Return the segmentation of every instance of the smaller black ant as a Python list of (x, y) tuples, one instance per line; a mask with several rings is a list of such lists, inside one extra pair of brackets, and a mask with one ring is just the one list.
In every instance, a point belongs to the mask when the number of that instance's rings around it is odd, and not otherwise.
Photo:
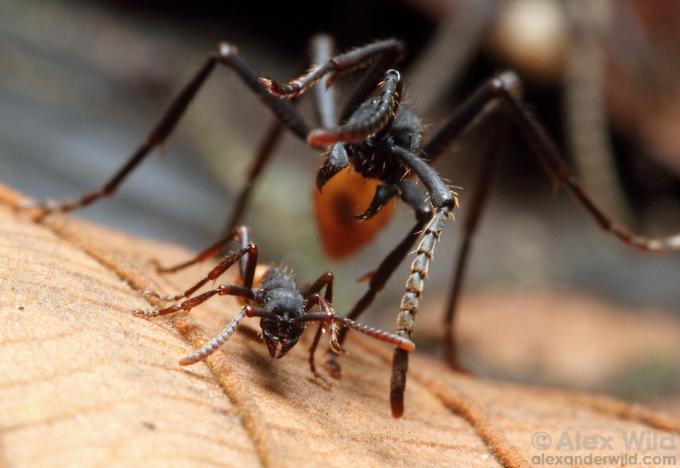
[[(298, 289), (290, 272), (284, 267), (271, 266), (264, 272), (259, 287), (253, 287), (258, 257), (258, 246), (249, 240), (249, 229), (240, 225), (226, 238), (204, 250), (191, 260), (170, 268), (158, 267), (159, 272), (168, 273), (175, 272), (213, 256), (234, 238), (238, 239), (240, 248), (227, 256), (203, 278), (183, 293), (173, 296), (164, 296), (147, 290), (144, 294), (171, 301), (187, 300), (160, 310), (134, 310), (135, 315), (148, 318), (165, 315), (181, 311), (189, 311), (214, 296), (238, 296), (244, 299), (245, 305), (231, 322), (215, 337), (200, 349), (179, 361), (179, 365), (190, 365), (205, 359), (228, 340), (245, 317), (259, 317), (262, 336), (266, 344), (271, 357), (277, 359), (282, 357), (297, 344), (308, 322), (318, 321), (319, 325), (310, 349), (309, 363), (311, 371), (326, 387), (330, 387), (329, 382), (316, 370), (314, 355), (322, 333), (330, 327), (330, 348), (337, 354), (343, 353), (339, 340), (339, 324), (409, 352), (416, 348), (411, 340), (389, 332), (357, 323), (334, 312), (331, 305), (332, 301), (334, 274), (327, 271), (310, 285)], [(242, 285), (222, 285), (194, 297), (190, 297), (208, 282), (216, 280), (238, 261)], [(322, 311), (309, 312), (317, 305)], [(325, 288), (324, 295), (319, 294)]]

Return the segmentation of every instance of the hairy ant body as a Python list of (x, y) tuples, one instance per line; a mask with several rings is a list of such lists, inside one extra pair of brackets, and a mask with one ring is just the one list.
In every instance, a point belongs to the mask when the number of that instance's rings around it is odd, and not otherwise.
[[(239, 240), (240, 248), (223, 259), (203, 278), (183, 293), (168, 297), (149, 291), (144, 293), (166, 300), (177, 301), (187, 299), (172, 306), (158, 310), (136, 310), (135, 315), (148, 318), (165, 315), (181, 311), (188, 311), (215, 296), (239, 296), (246, 304), (223, 331), (194, 353), (179, 360), (180, 365), (190, 365), (205, 359), (226, 342), (235, 331), (242, 320), (247, 317), (259, 317), (262, 336), (271, 357), (278, 360), (297, 344), (309, 322), (320, 322), (311, 346), (309, 360), (311, 372), (326, 385), (330, 385), (316, 369), (314, 355), (322, 333), (326, 328), (330, 328), (330, 345), (333, 352), (340, 354), (342, 349), (338, 339), (338, 325), (356, 330), (371, 337), (393, 345), (408, 352), (414, 351), (415, 345), (409, 339), (372, 327), (359, 324), (348, 318), (335, 314), (332, 308), (333, 282), (335, 276), (330, 272), (323, 273), (315, 282), (303, 289), (297, 287), (291, 274), (283, 267), (269, 267), (262, 276), (259, 286), (254, 287), (259, 247), (249, 240), (248, 228), (241, 226), (234, 230), (224, 242), (228, 242), (235, 238)], [(215, 281), (238, 261), (241, 285), (222, 285), (193, 297), (194, 293), (210, 281)], [(171, 268), (158, 268), (164, 272), (175, 272), (213, 255), (214, 251), (209, 248), (190, 261)], [(316, 306), (320, 306), (321, 312), (309, 312)], [(319, 294), (325, 289), (324, 296)]]
[[(378, 41), (333, 57), (331, 39), (318, 35), (312, 42), (312, 68), (298, 78), (283, 84), (257, 74), (232, 45), (221, 43), (174, 100), (154, 129), (118, 172), (103, 186), (73, 201), (39, 205), (46, 211), (68, 211), (86, 206), (112, 193), (152, 149), (166, 140), (202, 85), (217, 65), (230, 67), (276, 116), (277, 120), (267, 131), (228, 224), (230, 230), (237, 225), (245, 210), (256, 181), (271, 157), (285, 127), (313, 147), (327, 151), (327, 157), (316, 177), (317, 188), (325, 190), (316, 194), (318, 220), (327, 251), (338, 257), (348, 255), (370, 240), (385, 222), (393, 199), (399, 198), (414, 210), (416, 223), (406, 236), (386, 257), (371, 275), (368, 289), (346, 317), (356, 319), (371, 303), (401, 262), (418, 242), (397, 318), (397, 335), (406, 340), (411, 338), (428, 268), (445, 222), (457, 205), (457, 196), (443, 181), (431, 165), (466, 128), (480, 117), (501, 108), (509, 112), (541, 164), (555, 182), (561, 183), (602, 229), (629, 245), (647, 251), (680, 250), (680, 234), (660, 239), (652, 239), (634, 234), (625, 227), (614, 223), (578, 183), (543, 127), (532, 115), (521, 97), (520, 79), (513, 71), (498, 74), (484, 83), (462, 103), (428, 141), (424, 141), (421, 121), (414, 111), (401, 103), (402, 82), (400, 73), (393, 68), (400, 60), (404, 47), (401, 41), (390, 39)], [(469, 202), (470, 209), (463, 224), (463, 237), (455, 266), (449, 302), (444, 321), (446, 358), (453, 367), (459, 367), (452, 325), (469, 252), (503, 143), (500, 132), (494, 136)], [(403, 402), (409, 351), (399, 346), (395, 351), (391, 385), (391, 408), (394, 417), (403, 415)], [(337, 118), (333, 83), (338, 76), (368, 66), (364, 76)], [(312, 131), (291, 102), (309, 89), (314, 91), (317, 115), (321, 128)], [(347, 203), (338, 203), (343, 198), (366, 194), (366, 190), (373, 190), (368, 207), (361, 213), (347, 213)], [(227, 241), (223, 239), (207, 249), (205, 255), (216, 255)], [(331, 352), (328, 361), (332, 374), (338, 377), (341, 370)], [(336, 180), (342, 180), (343, 190), (338, 192), (328, 189)], [(425, 187), (427, 197), (409, 180), (415, 177)], [(344, 327), (336, 338), (341, 344), (347, 331)]]

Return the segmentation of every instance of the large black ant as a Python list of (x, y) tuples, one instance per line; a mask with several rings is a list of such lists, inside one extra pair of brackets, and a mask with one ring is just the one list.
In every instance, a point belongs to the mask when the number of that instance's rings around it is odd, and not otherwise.
[[(411, 338), (429, 264), (444, 224), (457, 205), (457, 196), (443, 181), (431, 165), (472, 122), (500, 108), (509, 112), (542, 165), (554, 181), (561, 183), (602, 229), (612, 234), (626, 244), (647, 251), (680, 250), (680, 234), (665, 238), (653, 239), (634, 234), (625, 227), (613, 222), (576, 181), (552, 140), (521, 99), (521, 79), (513, 72), (500, 73), (485, 82), (455, 110), (451, 117), (425, 143), (421, 120), (408, 106), (401, 104), (403, 82), (399, 72), (394, 69), (403, 54), (403, 42), (393, 39), (381, 40), (333, 57), (332, 43), (327, 36), (317, 36), (312, 42), (312, 67), (300, 77), (283, 84), (257, 74), (232, 45), (221, 43), (177, 96), (154, 129), (118, 172), (103, 186), (73, 201), (38, 205), (46, 211), (69, 211), (87, 206), (99, 199), (110, 195), (152, 149), (166, 140), (202, 85), (217, 65), (230, 67), (278, 118), (267, 131), (228, 224), (230, 229), (237, 225), (246, 207), (256, 181), (271, 157), (284, 128), (314, 147), (328, 152), (316, 179), (318, 189), (326, 188), (317, 199), (317, 212), (327, 248), (331, 239), (342, 238), (349, 246), (336, 250), (337, 256), (347, 255), (367, 241), (384, 223), (386, 208), (398, 197), (415, 211), (416, 223), (403, 240), (392, 250), (371, 275), (368, 289), (346, 317), (354, 320), (366, 309), (419, 239), (397, 320), (397, 334), (406, 340)], [(470, 209), (463, 225), (463, 238), (455, 266), (449, 303), (445, 316), (445, 353), (450, 364), (459, 368), (452, 326), (456, 304), (473, 238), (498, 158), (497, 148), (487, 155), (469, 203)], [(394, 417), (401, 417), (409, 351), (399, 347), (394, 354), (391, 387), (391, 407)], [(339, 75), (365, 67), (369, 68), (338, 117), (332, 84)], [(314, 89), (318, 121), (322, 128), (312, 131), (296, 109), (293, 100), (310, 89)], [(366, 190), (373, 190), (368, 206), (362, 214), (355, 213), (343, 197), (366, 194)], [(343, 179), (344, 192), (339, 195), (327, 188), (337, 179)], [(332, 353), (327, 362), (336, 377), (340, 369)], [(409, 180), (414, 176), (424, 184), (427, 197)], [(226, 241), (219, 241), (207, 250), (216, 254)], [(495, 134), (496, 146), (503, 146), (501, 134)], [(341, 344), (347, 331), (344, 327), (337, 339)], [(357, 227), (374, 226), (362, 233), (357, 232)], [(333, 253), (335, 241), (328, 250)]]
[[(135, 315), (150, 318), (193, 309), (214, 296), (239, 296), (246, 303), (237, 315), (219, 334), (194, 353), (181, 359), (179, 365), (190, 365), (205, 359), (227, 341), (245, 317), (259, 317), (262, 336), (271, 357), (277, 359), (282, 357), (296, 345), (309, 322), (320, 322), (309, 352), (310, 371), (326, 386), (331, 385), (316, 369), (314, 357), (322, 333), (326, 328), (330, 329), (330, 346), (334, 353), (341, 354), (338, 325), (356, 330), (364, 334), (409, 352), (415, 349), (413, 342), (406, 338), (383, 330), (357, 323), (346, 317), (338, 315), (332, 310), (332, 303), (334, 275), (330, 272), (323, 273), (316, 281), (304, 288), (298, 288), (291, 274), (283, 267), (269, 267), (262, 275), (259, 285), (255, 285), (255, 276), (258, 259), (258, 246), (250, 241), (248, 228), (240, 225), (224, 240), (225, 244), (235, 238), (239, 241), (240, 248), (223, 259), (204, 277), (183, 293), (169, 297), (145, 290), (145, 294), (172, 301), (187, 300), (159, 310), (136, 310)], [(193, 297), (194, 293), (210, 281), (215, 281), (238, 261), (241, 284), (235, 285), (224, 284)], [(210, 247), (189, 261), (171, 268), (157, 268), (163, 272), (174, 272), (214, 255), (214, 249)], [(309, 312), (316, 306), (320, 306), (321, 312)], [(325, 289), (324, 295), (319, 294)]]

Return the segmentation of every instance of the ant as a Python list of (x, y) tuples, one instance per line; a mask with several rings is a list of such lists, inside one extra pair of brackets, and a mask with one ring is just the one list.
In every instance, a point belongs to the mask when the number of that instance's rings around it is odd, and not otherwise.
[[(249, 228), (240, 225), (223, 241), (227, 243), (236, 237), (241, 247), (223, 259), (204, 277), (184, 292), (175, 296), (163, 296), (155, 292), (146, 290), (144, 294), (168, 301), (187, 300), (159, 310), (134, 310), (135, 315), (147, 318), (161, 316), (181, 311), (188, 311), (215, 296), (237, 296), (243, 299), (245, 304), (233, 320), (216, 336), (200, 349), (179, 361), (180, 365), (190, 365), (205, 359), (226, 342), (235, 331), (242, 320), (247, 317), (259, 317), (262, 337), (272, 358), (280, 359), (297, 344), (308, 322), (320, 322), (309, 351), (309, 363), (312, 374), (328, 389), (331, 385), (316, 369), (314, 355), (323, 331), (330, 327), (330, 347), (335, 354), (344, 353), (338, 340), (339, 334), (338, 324), (358, 331), (373, 338), (393, 345), (407, 352), (415, 351), (415, 345), (411, 340), (389, 332), (357, 323), (350, 319), (336, 314), (332, 308), (332, 300), (334, 275), (330, 272), (324, 273), (308, 287), (298, 288), (290, 272), (284, 267), (269, 266), (261, 277), (259, 286), (254, 286), (258, 255), (258, 246), (250, 241)], [(192, 297), (194, 293), (210, 281), (215, 281), (238, 261), (241, 284), (235, 285), (222, 284), (202, 294)], [(171, 268), (164, 268), (157, 264), (159, 271), (167, 273), (178, 271), (213, 255), (215, 251), (208, 248), (189, 261)], [(321, 312), (309, 312), (316, 306), (320, 306)], [(324, 296), (319, 294), (325, 289)]]
[[(367, 290), (346, 317), (353, 320), (366, 310), (402, 261), (418, 242), (397, 318), (397, 336), (411, 340), (429, 266), (446, 220), (451, 217), (458, 204), (458, 196), (431, 166), (470, 125), (501, 109), (509, 113), (541, 164), (555, 183), (561, 183), (602, 229), (628, 245), (646, 251), (657, 252), (680, 249), (680, 234), (657, 240), (640, 236), (613, 222), (576, 180), (553, 141), (522, 99), (520, 78), (510, 70), (491, 77), (460, 104), (448, 120), (425, 142), (421, 118), (402, 102), (403, 84), (400, 72), (395, 69), (404, 51), (404, 43), (395, 39), (380, 40), (335, 56), (331, 39), (322, 35), (313, 39), (311, 49), (313, 67), (287, 84), (259, 76), (242, 57), (235, 46), (221, 43), (177, 96), (146, 139), (106, 184), (76, 200), (38, 204), (46, 214), (52, 211), (69, 211), (87, 206), (114, 193), (121, 183), (154, 148), (164, 143), (196, 94), (218, 64), (231, 68), (278, 118), (266, 133), (228, 223), (228, 233), (237, 225), (246, 208), (257, 179), (270, 159), (285, 128), (314, 148), (324, 151), (326, 157), (317, 175), (316, 213), (325, 246), (338, 244), (337, 250), (329, 249), (331, 255), (342, 256), (349, 254), (370, 240), (386, 221), (395, 199), (399, 198), (414, 210), (416, 224), (369, 276)], [(444, 354), (452, 367), (462, 369), (458, 361), (452, 326), (469, 253), (503, 142), (503, 131), (492, 135), (492, 147), (485, 157), (469, 203), (470, 208), (463, 224), (463, 237), (455, 265), (449, 301), (444, 320)], [(394, 355), (390, 397), (393, 417), (403, 415), (408, 353), (407, 349), (397, 348)], [(365, 67), (364, 76), (338, 116), (333, 85), (338, 76)], [(312, 131), (297, 110), (294, 101), (308, 90), (314, 90), (317, 117), (321, 128)], [(353, 213), (347, 205), (368, 194), (370, 202), (362, 214)], [(327, 362), (333, 376), (338, 377), (341, 369), (330, 351)], [(216, 255), (228, 240), (222, 239), (205, 251)], [(343, 328), (336, 339), (342, 344), (348, 329)], [(419, 180), (426, 189), (424, 195), (411, 180)], [(339, 181), (344, 191), (326, 189)]]

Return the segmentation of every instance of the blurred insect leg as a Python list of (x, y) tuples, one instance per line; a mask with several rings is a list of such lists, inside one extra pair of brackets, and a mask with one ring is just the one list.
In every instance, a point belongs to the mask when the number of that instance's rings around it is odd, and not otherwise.
[(330, 73), (333, 81), (338, 74), (356, 69), (372, 61), (386, 52), (390, 52), (400, 55), (403, 51), (404, 47), (402, 42), (395, 39), (388, 39), (375, 42), (332, 57), (324, 63), (316, 64), (307, 72), (291, 81), (282, 84), (269, 78), (260, 78), (260, 82), (267, 87), (272, 95), (282, 98), (291, 99), (306, 92), (324, 76)]
[(233, 210), (227, 222), (225, 231), (232, 231), (241, 221), (249, 202), (258, 179), (265, 167), (269, 163), (278, 144), (285, 128), (285, 124), (278, 119), (270, 124), (264, 138), (257, 149), (254, 161), (248, 172), (246, 183), (239, 193), (236, 200)]
[(507, 123), (502, 130), (495, 132), (479, 169), (470, 197), (466, 202), (465, 218), (462, 225), (463, 237), (460, 243), (454, 266), (449, 296), (444, 318), (444, 332), (443, 351), (445, 359), (451, 367), (459, 371), (467, 371), (460, 363), (455, 336), (454, 321), (456, 310), (463, 285), (467, 263), (475, 234), (489, 194), (493, 177), (499, 167), (503, 146), (506, 142), (507, 133)]
[[(372, 303), (377, 295), (383, 288), (396, 269), (412, 249), (421, 232), (430, 220), (432, 211), (430, 205), (423, 194), (413, 185), (405, 181), (400, 184), (400, 191), (402, 200), (414, 209), (416, 217), (416, 223), (402, 241), (392, 250), (371, 275), (369, 283), (369, 288), (358, 301), (347, 316), (351, 320), (357, 319)], [(327, 354), (327, 364), (330, 374), (336, 378), (340, 378), (341, 368), (336, 358), (336, 354), (329, 350)], [(348, 328), (343, 328), (340, 332), (338, 341), (342, 345), (348, 332)]]
[(617, 238), (625, 244), (649, 252), (680, 251), (680, 233), (660, 238), (652, 238), (634, 233), (627, 226), (615, 223), (605, 211), (594, 201), (592, 197), (581, 185), (576, 179), (568, 165), (564, 161), (554, 141), (548, 134), (543, 126), (530, 112), (522, 100), (504, 86), (499, 91), (501, 96), (513, 112), (513, 117), (538, 159), (554, 181), (562, 184), (572, 196), (586, 211), (601, 229)]
[[(236, 238), (240, 240), (240, 249), (246, 248), (248, 243), (248, 228), (245, 226), (240, 226), (231, 230), (229, 234), (208, 247), (202, 251), (193, 258), (182, 263), (169, 267), (162, 267), (155, 259), (153, 262), (156, 267), (158, 273), (174, 273), (198, 263), (219, 255), (232, 239)], [(241, 257), (241, 278), (245, 278), (245, 261), (248, 257)]]
[(600, 228), (614, 236), (627, 245), (646, 251), (658, 252), (680, 250), (680, 233), (661, 238), (651, 238), (633, 233), (628, 227), (615, 223), (600, 207), (578, 182), (569, 167), (564, 161), (555, 143), (543, 126), (531, 113), (521, 97), (521, 86), (520, 79), (514, 72), (508, 71), (495, 76), (482, 85), (465, 100), (425, 146), (424, 150), (432, 162), (443, 154), (450, 143), (472, 123), (489, 113), (488, 105), (505, 104), (512, 113), (513, 119), (518, 126), (538, 160), (554, 181), (563, 184), (567, 190), (584, 209)]
[(202, 66), (174, 99), (159, 121), (144, 141), (112, 178), (100, 188), (90, 191), (78, 199), (52, 203), (24, 203), (22, 208), (43, 208), (42, 216), (54, 211), (66, 212), (85, 207), (104, 197), (112, 195), (126, 178), (145, 158), (153, 148), (163, 144), (172, 132), (180, 119), (217, 64), (225, 65), (233, 69), (250, 89), (259, 96), (262, 100), (293, 133), (301, 139), (305, 140), (309, 132), (309, 128), (290, 102), (276, 98), (270, 94), (264, 86), (258, 82), (258, 76), (246, 61), (240, 56), (236, 47), (221, 42), (216, 51), (210, 54)]
[[(337, 100), (335, 90), (329, 75), (324, 75), (313, 89), (314, 98), (317, 121), (321, 127), (332, 127), (337, 125)], [(312, 38), (310, 45), (310, 59), (312, 64), (319, 64), (327, 62), (333, 54), (335, 44), (334, 40), (331, 36), (324, 34), (318, 34)]]

